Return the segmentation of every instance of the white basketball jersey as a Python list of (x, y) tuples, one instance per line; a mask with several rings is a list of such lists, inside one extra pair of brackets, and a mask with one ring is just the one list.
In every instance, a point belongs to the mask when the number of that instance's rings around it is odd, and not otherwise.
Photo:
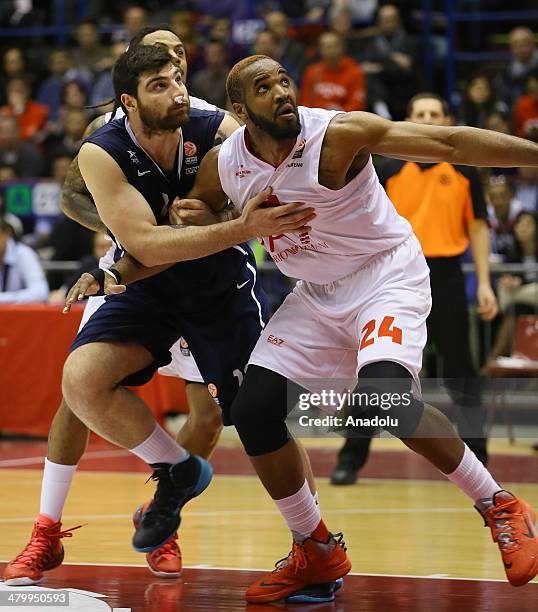
[[(217, 106), (213, 105), (202, 99), (189, 95), (190, 103), (191, 108), (195, 108), (199, 110), (215, 111), (218, 110)], [(120, 106), (116, 111), (113, 118), (118, 119), (126, 115), (123, 110)], [(112, 118), (112, 112), (105, 113), (105, 123), (108, 123)]]
[(288, 276), (320, 284), (332, 282), (357, 270), (377, 254), (397, 246), (404, 242), (412, 233), (410, 224), (399, 216), (380, 183), (370, 158), (358, 175), (340, 190), (332, 190), (318, 184), (318, 169), (322, 144), (328, 124), (338, 112), (299, 106), (301, 129), (296, 145), (285, 160), (276, 168), (253, 155), (246, 146), (244, 126), (233, 133), (221, 146), (218, 161), (219, 174), (223, 190), (241, 212), (248, 200), (270, 185), (274, 194), (280, 203), (299, 201), (315, 208), (316, 217), (311, 223), (312, 231), (299, 235), (291, 234), (264, 237), (262, 242), (281, 271)]

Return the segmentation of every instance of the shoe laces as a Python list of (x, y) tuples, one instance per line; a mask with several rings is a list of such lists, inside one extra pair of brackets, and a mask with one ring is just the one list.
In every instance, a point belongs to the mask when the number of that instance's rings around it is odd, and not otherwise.
[(38, 559), (42, 559), (44, 562), (48, 561), (53, 553), (53, 546), (60, 539), (66, 537), (72, 537), (71, 531), (81, 528), (83, 525), (76, 526), (63, 531), (55, 531), (55, 525), (50, 526), (46, 526), (36, 523), (29, 542), (22, 552), (16, 557), (12, 563), (20, 563), (31, 567), (35, 565)]
[(275, 563), (275, 569), (272, 573), (276, 573), (285, 569), (288, 568), (295, 574), (301, 569), (307, 568), (308, 560), (308, 556), (302, 543), (294, 542), (291, 550), (287, 557), (281, 559)]
[(519, 539), (516, 537), (517, 533), (517, 528), (513, 522), (514, 514), (506, 508), (502, 508), (498, 511), (492, 510), (493, 532), (493, 538), (495, 542), (497, 542), (502, 552), (508, 553), (519, 548)]
[(154, 552), (158, 553), (158, 558), (175, 559), (182, 556), (181, 555), (177, 542), (178, 537), (176, 532), (171, 540), (159, 548)]
[(170, 475), (169, 464), (165, 464), (161, 466), (155, 467), (153, 472), (146, 481), (146, 483), (152, 480), (157, 482), (156, 490), (152, 501), (148, 508), (141, 518), (146, 524), (158, 515), (162, 513), (168, 514), (168, 510), (177, 506), (177, 494)]
[(343, 532), (339, 532), (335, 534), (331, 534), (334, 539), (339, 546), (345, 551), (343, 552), (347, 551), (347, 547), (345, 542), (343, 538)]

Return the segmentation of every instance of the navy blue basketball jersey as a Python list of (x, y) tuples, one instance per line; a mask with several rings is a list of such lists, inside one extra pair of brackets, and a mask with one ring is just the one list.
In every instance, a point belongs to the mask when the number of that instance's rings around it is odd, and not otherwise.
[[(128, 180), (146, 199), (159, 225), (168, 224), (168, 211), (175, 197), (185, 197), (193, 186), (199, 166), (204, 156), (214, 145), (215, 135), (224, 116), (222, 112), (191, 109), (189, 122), (182, 129), (182, 137), (180, 141), (173, 170), (169, 172), (163, 171), (139, 144), (128, 122), (125, 117), (111, 121), (90, 135), (86, 140), (103, 148), (117, 163)], [(228, 249), (219, 253), (202, 258), (178, 263), (169, 269), (153, 277), (139, 281), (130, 286), (130, 291), (143, 289), (158, 301), (163, 299), (174, 300), (179, 312), (188, 313), (199, 311), (203, 304), (203, 299), (223, 294), (234, 284), (247, 260), (238, 249)], [(119, 245), (115, 256), (116, 260), (124, 253)]]

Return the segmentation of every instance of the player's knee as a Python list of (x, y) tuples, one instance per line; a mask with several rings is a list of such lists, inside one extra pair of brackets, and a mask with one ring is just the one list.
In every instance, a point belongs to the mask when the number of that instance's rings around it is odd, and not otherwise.
[(422, 417), (424, 406), (423, 402), (412, 395), (412, 377), (408, 370), (396, 362), (383, 361), (369, 364), (360, 370), (358, 384), (354, 391), (352, 404), (349, 408), (350, 413), (353, 417), (353, 427), (360, 433), (362, 423), (366, 424), (366, 431), (369, 435), (376, 429), (382, 428), (398, 438), (406, 438), (412, 436), (416, 430)]
[(231, 408), (231, 419), (249, 456), (256, 456), (273, 452), (285, 445), (289, 438), (286, 422), (286, 379), (280, 375), (261, 367), (252, 365), (248, 369), (239, 392)]
[(62, 392), (67, 404), (75, 416), (82, 418), (84, 414), (90, 411), (97, 402), (99, 396), (102, 392), (102, 386), (99, 385), (98, 378), (95, 374), (92, 361), (87, 358), (84, 351), (80, 349), (76, 349), (68, 357), (64, 365), (62, 377)]

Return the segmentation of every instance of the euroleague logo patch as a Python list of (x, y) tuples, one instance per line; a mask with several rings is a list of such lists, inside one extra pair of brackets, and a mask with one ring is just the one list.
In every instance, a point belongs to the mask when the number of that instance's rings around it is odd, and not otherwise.
[(195, 144), (191, 141), (188, 141), (184, 143), (184, 152), (187, 157), (191, 157), (195, 156), (197, 152), (197, 148)]
[(217, 397), (218, 391), (216, 385), (212, 383), (209, 383), (207, 387), (210, 394), (213, 398)]
[(184, 338), (180, 338), (180, 350), (183, 356), (190, 356), (190, 351), (188, 343)]
[(441, 185), (448, 186), (450, 185), (452, 181), (450, 176), (447, 174), (441, 174), (439, 177), (439, 181)]

